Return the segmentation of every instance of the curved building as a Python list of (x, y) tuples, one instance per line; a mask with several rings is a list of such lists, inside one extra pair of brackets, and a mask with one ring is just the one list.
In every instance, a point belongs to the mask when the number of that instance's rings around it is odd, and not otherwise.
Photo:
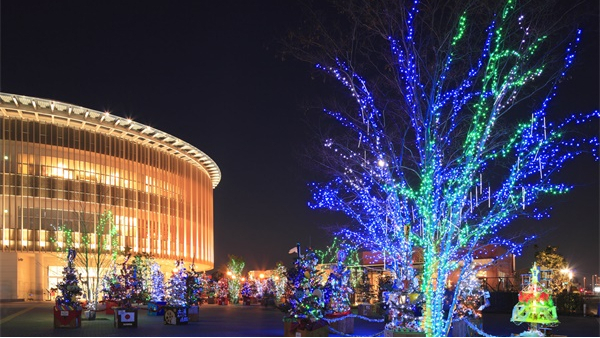
[[(0, 93), (0, 149), (2, 158), (0, 187), (2, 195), (0, 201), (1, 223), (0, 241), (2, 248), (0, 255), (0, 299), (48, 299), (47, 291), (62, 278), (63, 261), (56, 257), (56, 250), (65, 244), (64, 232), (58, 231), (59, 227), (71, 229), (75, 248), (81, 246), (82, 234), (98, 231), (91, 224), (96, 224), (100, 214), (106, 211), (113, 212), (117, 235), (111, 249), (120, 251), (128, 247), (135, 252), (151, 254), (170, 270), (176, 259), (184, 259), (187, 264), (194, 262), (196, 270), (208, 270), (214, 268), (213, 219), (213, 190), (221, 179), (220, 169), (206, 154), (183, 140), (151, 127), (125, 118), (57, 101), (4, 93)], [(109, 228), (101, 236), (109, 237)], [(94, 235), (90, 247), (95, 248)]]

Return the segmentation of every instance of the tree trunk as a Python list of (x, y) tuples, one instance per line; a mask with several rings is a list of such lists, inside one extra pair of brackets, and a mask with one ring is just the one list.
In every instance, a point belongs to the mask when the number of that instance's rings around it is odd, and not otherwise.
[(423, 311), (425, 331), (426, 336), (431, 337), (440, 337), (447, 336), (447, 332), (449, 327), (448, 322), (448, 318), (452, 318), (452, 316), (444, 316), (444, 305), (445, 287), (447, 275), (444, 271), (440, 269), (440, 254), (434, 249), (426, 253), (425, 258), (425, 265), (423, 275), (422, 288), (425, 300), (425, 306)]

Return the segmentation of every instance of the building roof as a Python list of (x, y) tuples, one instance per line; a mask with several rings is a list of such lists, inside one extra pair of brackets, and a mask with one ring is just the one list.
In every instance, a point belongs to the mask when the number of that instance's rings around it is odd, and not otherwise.
[(211, 180), (213, 189), (217, 186), (221, 178), (220, 169), (212, 159), (199, 149), (180, 139), (157, 129), (134, 121), (130, 119), (70, 104), (52, 100), (5, 93), (0, 93), (0, 110), (4, 116), (17, 116), (25, 120), (41, 121), (63, 126), (76, 127), (95, 132), (100, 132), (130, 140), (137, 143), (141, 143), (164, 151), (189, 162), (207, 172)]

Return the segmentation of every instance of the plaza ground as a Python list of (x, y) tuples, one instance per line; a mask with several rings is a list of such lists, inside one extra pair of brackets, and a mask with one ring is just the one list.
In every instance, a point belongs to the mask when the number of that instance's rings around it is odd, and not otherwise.
[[(139, 309), (138, 328), (114, 328), (112, 315), (106, 315), (104, 311), (99, 312), (95, 321), (83, 321), (80, 329), (53, 329), (53, 302), (15, 302), (13, 303), (0, 303), (0, 337), (51, 337), (55, 336), (66, 337), (94, 337), (127, 336), (137, 337), (166, 336), (171, 337), (186, 336), (233, 337), (272, 337), (283, 336), (283, 313), (272, 307), (234, 305), (224, 306), (205, 304), (200, 307), (200, 321), (178, 326), (164, 325), (163, 317), (148, 316), (146, 309)], [(559, 316), (560, 324), (552, 330), (552, 334), (558, 336), (573, 336), (596, 337), (600, 336), (600, 318), (589, 316)], [(509, 336), (526, 330), (525, 324), (518, 326), (510, 322), (510, 313), (485, 313), (483, 326), (485, 333), (496, 336)], [(383, 323), (372, 323), (356, 318), (354, 336), (364, 336), (383, 335)], [(329, 336), (339, 336), (331, 332)]]

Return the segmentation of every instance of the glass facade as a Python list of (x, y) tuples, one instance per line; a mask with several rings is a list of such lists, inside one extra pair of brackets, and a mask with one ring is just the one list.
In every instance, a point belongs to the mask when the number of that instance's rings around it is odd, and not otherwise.
[(191, 145), (155, 129), (116, 116), (45, 100), (0, 93), (0, 148), (2, 163), (0, 167), (0, 186), (2, 197), (0, 201), (1, 221), (0, 241), (3, 251), (32, 252), (53, 252), (64, 243), (57, 226), (72, 228), (76, 247), (83, 231), (95, 231), (84, 227), (94, 224), (101, 213), (110, 209), (118, 230), (118, 251), (130, 246), (134, 252), (147, 252), (159, 259), (172, 260), (183, 258), (187, 262), (193, 261), (201, 271), (214, 268), (213, 217), (213, 190), (220, 179), (220, 172), (212, 160)]

